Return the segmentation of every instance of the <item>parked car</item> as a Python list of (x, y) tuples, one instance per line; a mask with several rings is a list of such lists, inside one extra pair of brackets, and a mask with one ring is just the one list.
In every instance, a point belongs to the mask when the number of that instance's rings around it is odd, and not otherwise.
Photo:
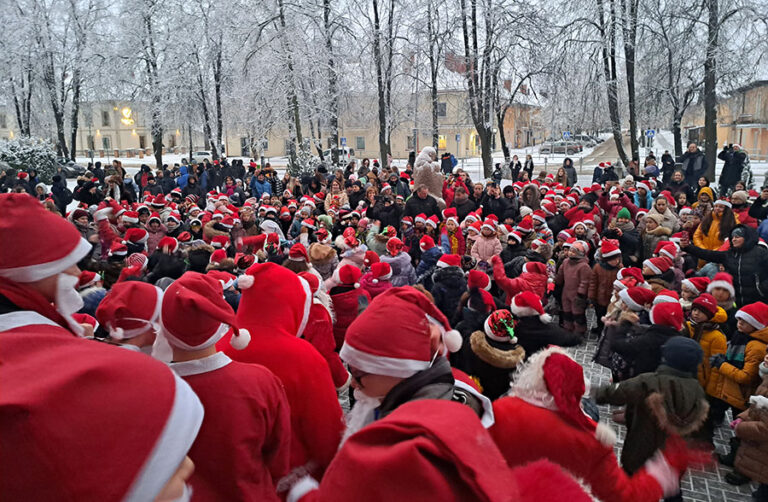
[(590, 136), (586, 135), (574, 135), (573, 140), (588, 148), (596, 146), (597, 142), (595, 139)]
[[(345, 164), (355, 159), (355, 152), (353, 148), (341, 147), (339, 150), (339, 162)], [(323, 151), (323, 157), (326, 162), (330, 162), (332, 158), (332, 154), (331, 149), (327, 149)]]
[(569, 142), (559, 141), (557, 142), (550, 142), (542, 144), (539, 151), (540, 154), (562, 153), (568, 155), (573, 155), (582, 151), (583, 147), (579, 144), (574, 142)]
[(75, 178), (82, 175), (86, 174), (86, 167), (75, 163), (74, 161), (60, 158), (58, 160), (58, 164), (62, 172), (66, 178)]

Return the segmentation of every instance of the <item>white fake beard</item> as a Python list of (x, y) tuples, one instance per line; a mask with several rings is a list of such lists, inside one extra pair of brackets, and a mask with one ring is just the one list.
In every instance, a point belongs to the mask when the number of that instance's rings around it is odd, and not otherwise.
[(85, 329), (72, 318), (72, 314), (76, 313), (83, 307), (84, 303), (83, 299), (76, 289), (79, 277), (68, 274), (58, 274), (55, 298), (55, 303), (56, 310), (66, 321), (71, 330), (78, 336), (83, 336)]
[(370, 423), (374, 421), (374, 410), (379, 407), (381, 403), (381, 399), (368, 396), (358, 389), (354, 389), (354, 394), (356, 401), (354, 405), (346, 417), (346, 427), (340, 444), (340, 448), (348, 438)]

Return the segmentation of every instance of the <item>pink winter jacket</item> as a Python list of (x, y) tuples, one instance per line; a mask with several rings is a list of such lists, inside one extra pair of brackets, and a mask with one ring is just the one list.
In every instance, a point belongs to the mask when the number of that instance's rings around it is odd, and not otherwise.
[(490, 262), (491, 258), (500, 254), (502, 250), (502, 246), (500, 241), (495, 235), (491, 237), (487, 237), (480, 235), (474, 242), (471, 249), (470, 255), (478, 261)]
[(368, 292), (372, 300), (378, 295), (393, 287), (393, 286), (389, 280), (385, 280), (379, 279), (378, 282), (374, 282), (373, 276), (371, 272), (368, 272), (361, 277), (360, 282), (360, 288)]

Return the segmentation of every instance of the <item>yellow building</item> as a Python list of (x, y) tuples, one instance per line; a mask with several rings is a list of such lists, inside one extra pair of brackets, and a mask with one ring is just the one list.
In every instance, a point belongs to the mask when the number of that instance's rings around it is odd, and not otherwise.
[[(720, 101), (718, 105), (717, 130), (718, 150), (726, 143), (738, 144), (749, 153), (751, 160), (763, 160), (768, 159), (768, 80), (760, 80), (751, 83), (734, 91), (729, 97)], [(698, 105), (683, 117), (684, 139), (701, 141), (704, 137), (704, 115), (703, 106)]]

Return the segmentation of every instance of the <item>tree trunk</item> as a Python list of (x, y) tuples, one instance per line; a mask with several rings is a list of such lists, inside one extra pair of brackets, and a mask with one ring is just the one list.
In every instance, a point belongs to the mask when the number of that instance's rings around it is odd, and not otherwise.
[(222, 44), (223, 42), (221, 32), (217, 45), (217, 50), (213, 69), (216, 112), (216, 147), (212, 154), (214, 159), (218, 158), (216, 153), (220, 152), (222, 157), (226, 155), (222, 148), (223, 126), (223, 114), (221, 94), (223, 73), (222, 68)]
[(437, 150), (439, 143), (439, 129), (438, 106), (438, 64), (440, 56), (440, 52), (437, 42), (437, 34), (435, 29), (433, 16), (434, 10), (431, 0), (427, 7), (427, 15), (429, 46), (430, 80), (431, 99), (432, 139), (432, 146)]
[(635, 68), (637, 17), (637, 8), (636, 0), (626, 0), (626, 4), (622, 1), (624, 13), (624, 44), (626, 75), (628, 94), (629, 117), (630, 133), (630, 143), (632, 159), (639, 161), (639, 149), (637, 129), (636, 95), (635, 86)]
[(505, 106), (499, 109), (496, 116), (499, 131), (501, 146), (504, 157), (505, 164), (509, 164), (511, 160), (511, 154), (506, 138), (504, 127), (504, 119), (509, 107)]
[[(493, 141), (493, 136), (492, 129), (488, 128), (484, 128), (482, 131), (478, 131), (478, 135), (480, 139), (481, 147), (481, 155), (483, 166), (491, 166), (490, 173), (492, 173), (492, 165), (493, 161), (492, 157)], [(486, 179), (490, 176), (488, 169), (484, 169)]]
[(381, 44), (380, 21), (379, 15), (378, 0), (373, 0), (374, 28), (374, 41), (373, 45), (374, 57), (374, 62), (376, 69), (378, 100), (378, 108), (379, 132), (378, 136), (379, 142), (379, 148), (382, 167), (386, 161), (389, 148), (387, 141), (387, 111), (386, 92), (382, 64), (383, 66)]
[(611, 16), (610, 25), (607, 25), (604, 13), (604, 0), (597, 0), (598, 10), (598, 17), (602, 41), (602, 48), (603, 70), (606, 83), (607, 98), (613, 138), (620, 158), (626, 167), (630, 163), (623, 146), (623, 142), (618, 99), (618, 93), (616, 69), (615, 38), (615, 11), (614, 0), (609, 0), (611, 4), (610, 11)]
[(193, 155), (194, 146), (193, 145), (192, 126), (191, 124), (192, 123), (188, 124), (188, 130), (189, 150), (188, 159), (190, 163)]
[[(295, 134), (295, 142), (299, 148), (303, 148), (303, 140), (300, 116), (300, 111), (292, 56), (286, 40), (286, 22), (284, 10), (284, 0), (278, 0), (280, 26), (282, 30), (281, 37), (281, 44), (286, 60), (289, 84), (287, 94), (288, 105), (292, 115), (292, 127)], [(294, 164), (296, 159), (295, 149), (292, 149), (291, 163)]]
[(704, 151), (708, 166), (706, 174), (707, 180), (715, 181), (715, 171), (717, 156), (717, 107), (716, 84), (717, 73), (716, 64), (716, 57), (719, 44), (719, 0), (707, 0), (706, 4), (708, 11), (708, 32), (706, 54), (704, 65), (704, 99), (705, 121), (705, 147)]
[(70, 157), (72, 161), (76, 161), (76, 151), (77, 135), (79, 124), (78, 118), (79, 114), (80, 104), (81, 78), (80, 68), (76, 68), (73, 73), (72, 84), (72, 106), (70, 122), (71, 131), (70, 152)]
[(682, 112), (674, 111), (673, 114), (673, 122), (672, 129), (674, 140), (674, 151), (675, 159), (679, 157), (683, 154), (682, 133), (681, 125), (683, 113)]
[(338, 97), (338, 76), (336, 72), (331, 27), (331, 0), (323, 0), (323, 14), (325, 43), (328, 56), (328, 75), (329, 97), (329, 110), (330, 138), (331, 160), (333, 165), (339, 165), (339, 160), (338, 143), (339, 139), (338, 132), (338, 116), (339, 112)]

